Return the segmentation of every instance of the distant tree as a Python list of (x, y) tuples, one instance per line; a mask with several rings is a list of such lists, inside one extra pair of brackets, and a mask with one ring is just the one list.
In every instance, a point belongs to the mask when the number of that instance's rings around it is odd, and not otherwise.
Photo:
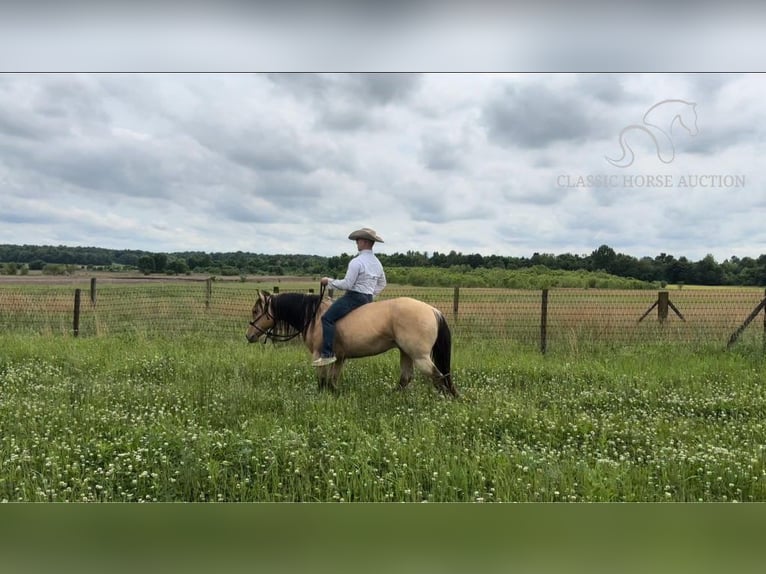
[(154, 262), (154, 271), (158, 273), (163, 273), (166, 269), (168, 261), (168, 256), (164, 253), (156, 253), (152, 255)]
[(155, 272), (155, 260), (153, 256), (149, 255), (144, 255), (139, 258), (137, 262), (137, 266), (140, 272), (146, 275), (150, 274)]
[(431, 265), (438, 267), (448, 267), (448, 260), (446, 255), (438, 252), (434, 251), (431, 257)]
[(201, 268), (206, 268), (212, 266), (212, 260), (209, 254), (203, 253), (194, 253), (196, 254), (189, 255), (186, 260), (187, 264), (190, 269)]
[(668, 275), (667, 279), (670, 283), (679, 284), (694, 284), (693, 269), (693, 265), (686, 257), (682, 256), (677, 260), (671, 263), (668, 267)]
[(759, 256), (756, 262), (756, 266), (754, 269), (754, 280), (756, 285), (762, 286), (766, 286), (766, 254)]
[(712, 254), (708, 254), (700, 261), (694, 265), (694, 278), (697, 283), (703, 285), (718, 285), (722, 284), (723, 278), (723, 272), (720, 266), (716, 261)]
[(189, 272), (189, 267), (186, 261), (182, 259), (175, 259), (170, 261), (167, 265), (167, 270), (169, 273), (180, 274), (185, 274)]
[(609, 272), (614, 268), (616, 257), (614, 249), (604, 244), (590, 254), (591, 265), (591, 269), (595, 271), (602, 270)]
[(484, 262), (483, 256), (477, 253), (467, 255), (466, 259), (466, 263), (472, 268), (476, 269), (474, 268), (482, 267)]

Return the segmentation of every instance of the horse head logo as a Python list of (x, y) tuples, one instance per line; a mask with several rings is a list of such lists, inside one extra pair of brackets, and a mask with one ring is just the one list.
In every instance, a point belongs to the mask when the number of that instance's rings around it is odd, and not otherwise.
[(674, 123), (678, 122), (692, 137), (698, 134), (697, 122), (696, 103), (675, 99), (666, 99), (651, 106), (643, 116), (643, 124), (635, 124), (626, 126), (620, 133), (619, 140), (622, 152), (622, 157), (615, 159), (605, 156), (608, 162), (616, 167), (625, 168), (633, 164), (635, 155), (630, 145), (630, 140), (634, 134), (644, 133), (648, 135), (655, 146), (658, 159), (662, 162), (667, 164), (672, 162), (675, 158), (675, 147), (672, 136)]

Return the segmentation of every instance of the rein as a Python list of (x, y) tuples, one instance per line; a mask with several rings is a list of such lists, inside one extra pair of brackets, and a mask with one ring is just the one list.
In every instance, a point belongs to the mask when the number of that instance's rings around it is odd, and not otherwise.
[[(263, 341), (264, 346), (269, 339), (273, 342), (285, 342), (293, 339), (304, 332), (308, 325), (315, 321), (318, 312), (325, 294), (326, 289), (326, 285), (321, 285), (320, 288), (318, 302), (310, 319), (303, 328), (290, 335), (285, 335), (274, 333), (274, 327), (264, 330), (257, 326), (256, 322), (264, 316), (277, 323), (276, 317), (270, 313), (268, 308), (260, 315), (249, 323), (253, 327), (262, 335), (266, 335)], [(269, 301), (269, 307), (271, 306), (271, 301)]]

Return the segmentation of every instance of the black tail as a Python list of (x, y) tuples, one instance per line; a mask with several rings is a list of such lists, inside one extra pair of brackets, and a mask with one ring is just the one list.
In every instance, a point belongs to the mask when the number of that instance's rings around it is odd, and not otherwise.
[(432, 359), (436, 367), (442, 375), (442, 384), (444, 389), (454, 396), (458, 394), (452, 381), (451, 372), (451, 332), (445, 318), (440, 312), (436, 311), (435, 314), (437, 319), (438, 325), (437, 337), (432, 348)]

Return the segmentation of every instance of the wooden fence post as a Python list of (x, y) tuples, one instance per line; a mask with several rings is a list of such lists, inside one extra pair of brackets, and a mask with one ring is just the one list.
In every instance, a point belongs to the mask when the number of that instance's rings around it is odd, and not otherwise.
[(458, 315), (459, 307), (459, 288), (457, 285), (455, 288), (454, 286), (453, 297), (453, 317), (456, 321)]
[(273, 294), (278, 294), (279, 292), (279, 286), (274, 286), (273, 289)]
[(669, 291), (659, 291), (658, 296), (658, 319), (660, 323), (664, 323), (668, 316), (669, 302)]
[(73, 329), (73, 334), (76, 338), (79, 334), (80, 315), (81, 297), (81, 289), (77, 288), (79, 289), (75, 289), (74, 304)]
[(205, 306), (208, 310), (210, 307), (212, 296), (212, 278), (207, 278), (205, 285)]
[[(763, 346), (765, 352), (766, 350), (766, 305), (764, 305), (764, 310), (763, 331)], [(764, 301), (766, 301), (766, 289), (764, 292)]]
[(542, 354), (545, 354), (547, 350), (547, 328), (548, 306), (548, 301), (549, 289), (542, 289), (541, 308), (540, 338), (540, 349)]
[[(733, 332), (728, 341), (727, 348), (730, 348), (737, 340), (742, 333), (753, 320), (763, 311), (766, 313), (766, 293), (764, 297), (761, 301), (754, 309), (741, 325)], [(766, 314), (764, 320), (764, 347), (766, 347)]]
[(97, 280), (94, 276), (90, 281), (90, 299), (92, 304), (94, 305), (96, 304), (97, 296)]

